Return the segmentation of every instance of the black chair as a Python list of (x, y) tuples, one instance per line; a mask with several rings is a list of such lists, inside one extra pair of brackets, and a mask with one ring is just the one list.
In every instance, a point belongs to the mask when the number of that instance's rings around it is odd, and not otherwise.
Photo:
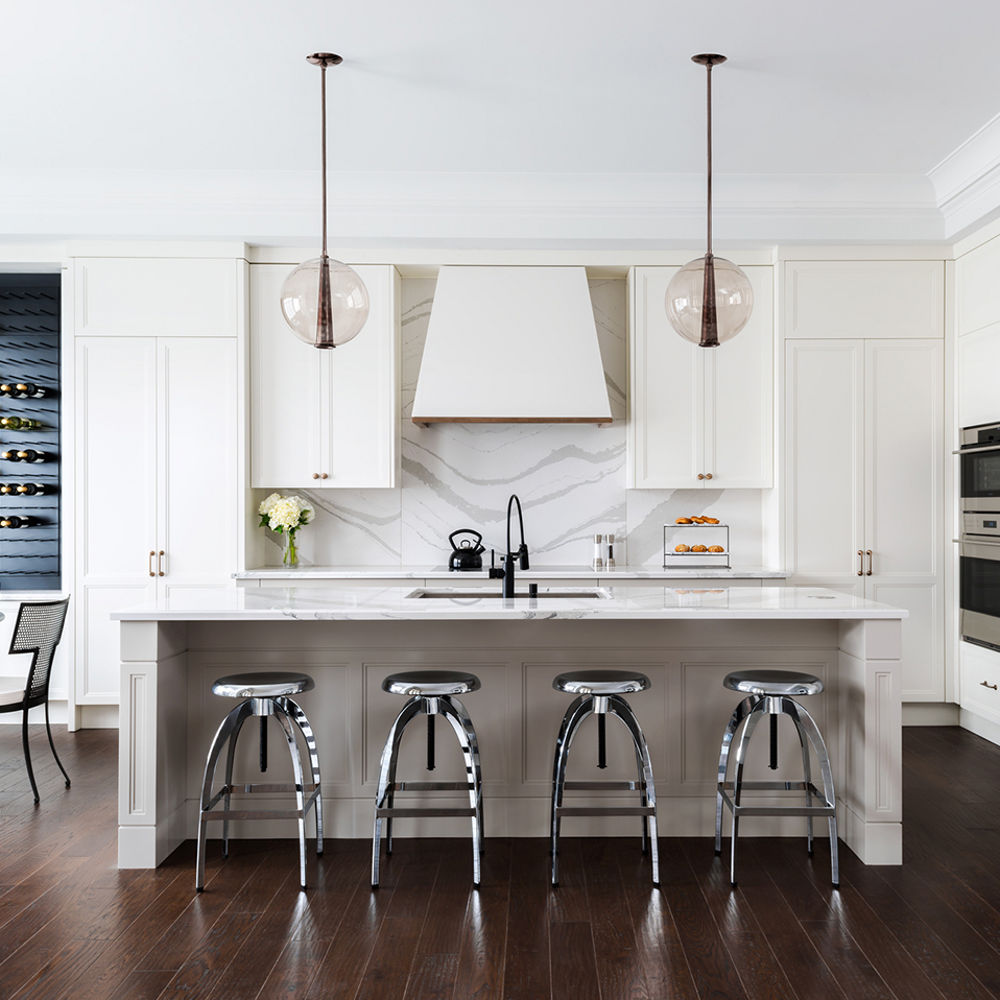
[(0, 677), (0, 714), (23, 711), (22, 738), (25, 761), (35, 803), (40, 801), (31, 763), (28, 738), (28, 716), (30, 708), (45, 705), (45, 720), (49, 744), (56, 762), (65, 779), (66, 788), (70, 787), (70, 780), (55, 750), (49, 721), (48, 694), (52, 662), (55, 650), (61, 638), (70, 597), (50, 602), (24, 602), (20, 604), (9, 650), (11, 654), (34, 653), (25, 684), (22, 677)]

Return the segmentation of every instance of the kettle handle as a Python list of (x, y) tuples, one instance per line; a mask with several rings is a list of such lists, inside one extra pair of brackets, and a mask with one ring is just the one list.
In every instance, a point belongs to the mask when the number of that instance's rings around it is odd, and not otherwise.
[(449, 543), (452, 545), (453, 549), (458, 550), (458, 546), (454, 540), (456, 535), (465, 534), (472, 534), (475, 538), (474, 547), (481, 551), (486, 551), (480, 545), (483, 536), (474, 529), (457, 529), (448, 536)]

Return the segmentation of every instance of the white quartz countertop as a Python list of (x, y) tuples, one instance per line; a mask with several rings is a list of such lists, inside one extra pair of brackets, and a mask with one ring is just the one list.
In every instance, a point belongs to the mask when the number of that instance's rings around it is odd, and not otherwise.
[[(239, 580), (308, 580), (323, 579), (336, 580), (369, 579), (416, 580), (427, 579), (444, 580), (457, 578), (487, 581), (488, 568), (472, 571), (450, 571), (445, 565), (425, 566), (302, 566), (294, 568), (272, 567), (234, 572), (233, 577)], [(517, 579), (591, 579), (611, 580), (615, 578), (624, 580), (643, 579), (658, 580), (679, 579), (783, 579), (787, 575), (782, 571), (760, 568), (724, 568), (708, 566), (690, 568), (630, 567), (596, 570), (588, 566), (553, 565), (549, 566), (537, 566), (525, 571), (517, 571)]]
[(407, 621), (536, 619), (669, 620), (714, 619), (746, 620), (817, 619), (835, 620), (900, 619), (908, 617), (907, 610), (820, 588), (786, 587), (756, 587), (694, 590), (658, 586), (579, 590), (542, 588), (539, 597), (500, 598), (499, 581), (481, 591), (437, 589), (443, 596), (419, 597), (424, 588), (400, 587), (263, 588), (194, 595), (177, 594), (169, 601), (113, 612), (114, 621), (158, 621), (403, 620)]

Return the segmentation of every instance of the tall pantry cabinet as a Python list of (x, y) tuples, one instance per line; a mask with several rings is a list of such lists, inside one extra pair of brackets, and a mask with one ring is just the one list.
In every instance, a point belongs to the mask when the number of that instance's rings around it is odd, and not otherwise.
[(232, 514), (240, 509), (239, 348), (245, 313), (246, 264), (242, 259), (89, 257), (73, 260), (75, 358), (76, 566), (75, 706), (80, 707), (119, 704), (119, 624), (108, 617), (113, 610), (190, 592), (231, 586), (230, 575), (238, 561), (239, 524)]
[(942, 702), (945, 698), (944, 524), (944, 261), (808, 261), (786, 261), (784, 272), (784, 378), (785, 558), (790, 584), (826, 586), (908, 609), (910, 616), (902, 625), (902, 701)]

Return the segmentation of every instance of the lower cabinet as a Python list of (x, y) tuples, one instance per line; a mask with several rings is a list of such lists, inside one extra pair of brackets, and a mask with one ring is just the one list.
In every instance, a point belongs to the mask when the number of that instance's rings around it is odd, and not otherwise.
[(232, 337), (86, 337), (76, 338), (76, 447), (78, 475), (76, 489), (76, 705), (117, 705), (119, 694), (119, 625), (109, 618), (112, 611), (185, 592), (232, 586), (229, 576), (237, 562), (238, 524), (232, 513), (240, 508), (238, 449), (237, 340)]

